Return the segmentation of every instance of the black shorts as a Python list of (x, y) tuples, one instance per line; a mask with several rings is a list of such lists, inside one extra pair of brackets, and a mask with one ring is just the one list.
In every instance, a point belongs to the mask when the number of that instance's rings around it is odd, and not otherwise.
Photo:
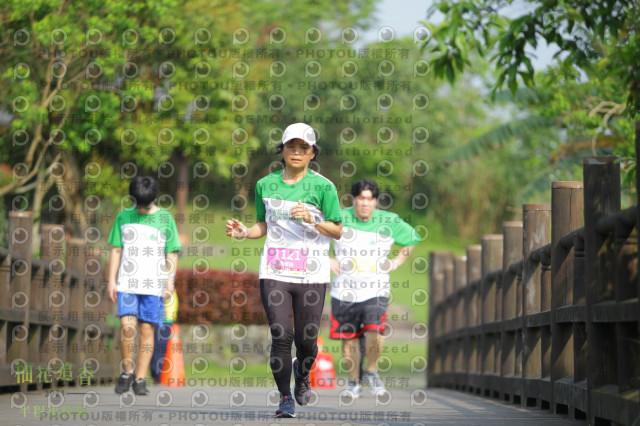
[(352, 339), (357, 338), (366, 331), (373, 330), (382, 334), (385, 329), (385, 324), (389, 299), (384, 297), (377, 297), (358, 303), (347, 302), (332, 298), (331, 303), (331, 323), (330, 338), (335, 339)]

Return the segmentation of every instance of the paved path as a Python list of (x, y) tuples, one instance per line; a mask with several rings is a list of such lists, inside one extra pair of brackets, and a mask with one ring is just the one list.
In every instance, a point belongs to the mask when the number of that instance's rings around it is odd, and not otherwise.
[[(585, 425), (584, 422), (570, 420), (546, 411), (524, 408), (511, 404), (458, 392), (440, 389), (391, 389), (390, 398), (375, 399), (366, 389), (363, 397), (355, 401), (341, 399), (339, 389), (320, 389), (314, 395), (309, 406), (297, 408), (297, 419), (276, 419), (272, 416), (277, 406), (278, 392), (271, 388), (191, 387), (174, 388), (152, 386), (150, 395), (134, 398), (131, 393), (116, 396), (112, 386), (64, 388), (64, 399), (55, 391), (46, 396), (45, 391), (0, 395), (0, 425), (69, 425), (73, 426), (108, 425), (134, 425), (139, 423), (168, 426), (199, 425), (267, 425), (285, 423), (309, 426), (390, 425), (508, 425)], [(48, 398), (61, 414), (58, 418), (34, 417), (33, 412), (40, 410), (48, 411)], [(81, 416), (75, 413), (83, 411), (83, 403), (87, 410)]]

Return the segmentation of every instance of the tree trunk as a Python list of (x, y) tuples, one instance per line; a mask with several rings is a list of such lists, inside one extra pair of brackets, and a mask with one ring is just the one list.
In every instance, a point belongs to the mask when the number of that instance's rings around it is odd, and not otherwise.
[(72, 237), (83, 238), (84, 231), (88, 228), (88, 223), (87, 216), (84, 210), (84, 203), (82, 177), (76, 161), (73, 156), (67, 155), (62, 155), (61, 162), (65, 169), (61, 176), (58, 176), (59, 171), (55, 170), (51, 171), (56, 175), (56, 183), (59, 194), (64, 198), (65, 204), (64, 208), (66, 228)]
[(36, 185), (34, 189), (33, 202), (33, 219), (34, 217), (32, 233), (33, 253), (40, 253), (40, 241), (39, 232), (41, 215), (42, 201), (48, 189), (43, 187), (45, 181), (46, 173), (42, 168), (38, 173), (36, 179)]
[[(636, 197), (640, 196), (640, 174), (637, 168), (640, 161), (640, 120), (635, 120), (635, 130), (636, 134), (635, 141), (635, 148), (636, 170)], [(640, 209), (637, 209), (636, 229), (640, 229)], [(637, 285), (638, 293), (636, 294), (640, 295), (640, 274), (638, 274), (638, 280)], [(638, 238), (638, 253), (640, 253), (640, 238)], [(637, 199), (637, 205), (640, 205), (640, 199)], [(640, 305), (640, 299), (638, 303)]]
[(175, 158), (175, 160), (177, 171), (177, 185), (176, 196), (177, 218), (176, 223), (179, 236), (182, 243), (186, 243), (185, 227), (184, 225), (186, 218), (186, 212), (189, 194), (189, 180), (188, 157), (180, 155)]

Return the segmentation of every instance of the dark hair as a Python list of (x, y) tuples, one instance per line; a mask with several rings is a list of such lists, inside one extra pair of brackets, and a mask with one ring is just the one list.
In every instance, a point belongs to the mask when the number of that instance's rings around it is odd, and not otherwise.
[(129, 186), (129, 195), (134, 198), (136, 207), (140, 206), (141, 207), (149, 206), (159, 195), (159, 184), (153, 177), (147, 176), (139, 176), (132, 180)]
[[(321, 152), (321, 148), (316, 144), (312, 145), (314, 156), (310, 161), (310, 163), (316, 161), (317, 161), (317, 157), (320, 153)], [(280, 144), (276, 146), (276, 154), (281, 154), (283, 150), (284, 147), (284, 143), (280, 143)], [(282, 157), (281, 162), (284, 167), (285, 163), (284, 158), (283, 159)]]
[(370, 190), (374, 199), (378, 198), (380, 191), (378, 186), (376, 182), (370, 179), (361, 179), (352, 185), (351, 194), (355, 197), (359, 196), (363, 191)]

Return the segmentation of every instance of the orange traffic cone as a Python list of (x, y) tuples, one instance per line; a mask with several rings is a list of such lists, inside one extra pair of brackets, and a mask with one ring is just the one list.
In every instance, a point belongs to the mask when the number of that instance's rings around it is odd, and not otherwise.
[(318, 336), (318, 354), (310, 372), (310, 383), (312, 388), (318, 388), (333, 389), (336, 385), (336, 376), (334, 364), (333, 355), (324, 351), (323, 344), (323, 338)]
[(160, 383), (172, 387), (176, 387), (185, 386), (186, 380), (183, 355), (181, 342), (179, 336), (179, 328), (178, 324), (172, 324), (170, 330), (170, 337), (167, 343), (167, 348), (163, 365), (161, 370)]

